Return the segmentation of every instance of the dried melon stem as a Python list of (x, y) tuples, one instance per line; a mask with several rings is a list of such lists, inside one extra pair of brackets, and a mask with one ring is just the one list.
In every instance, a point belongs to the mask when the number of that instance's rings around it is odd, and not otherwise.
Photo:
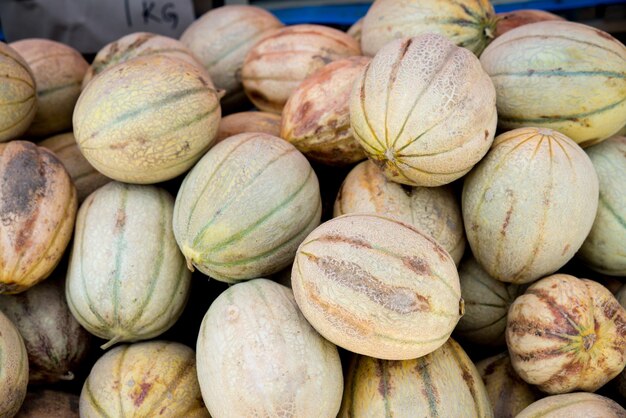
[(182, 248), (182, 252), (185, 258), (187, 267), (191, 272), (195, 271), (194, 265), (193, 263), (200, 258), (200, 253), (196, 251), (186, 244), (184, 244)]

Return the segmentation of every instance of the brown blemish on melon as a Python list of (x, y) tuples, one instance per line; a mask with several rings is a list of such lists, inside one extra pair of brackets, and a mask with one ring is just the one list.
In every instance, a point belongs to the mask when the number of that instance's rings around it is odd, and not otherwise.
[(23, 217), (33, 212), (35, 203), (45, 195), (47, 185), (44, 164), (39, 163), (39, 154), (34, 144), (24, 145), (8, 162), (3, 172), (1, 195), (3, 199), (0, 208), (0, 218), (4, 226), (7, 225), (13, 221), (16, 217)]
[(430, 268), (424, 260), (417, 257), (404, 257), (402, 260), (405, 266), (414, 272), (419, 275), (431, 275), (432, 273)]
[(563, 250), (561, 255), (564, 256), (569, 249), (570, 248), (570, 244), (566, 244)]
[(152, 385), (151, 383), (141, 383), (140, 386), (140, 392), (137, 397), (135, 397), (134, 401), (134, 405), (137, 407), (141, 406), (141, 405), (144, 401)]
[(593, 28), (592, 28), (597, 35), (603, 38), (611, 41), (615, 41), (615, 38), (614, 38), (607, 33), (603, 31)]
[(126, 215), (123, 210), (118, 210), (117, 212), (115, 228), (114, 233), (118, 233), (124, 228), (126, 221)]
[(365, 248), (372, 249), (372, 245), (365, 241), (355, 237), (350, 237), (339, 235), (326, 235), (319, 238), (318, 237), (318, 241), (331, 243), (338, 242), (345, 243), (358, 248)]
[(505, 220), (500, 231), (501, 235), (505, 236), (506, 234), (506, 230), (509, 224), (511, 216), (513, 209), (512, 205), (508, 210), (505, 217)]

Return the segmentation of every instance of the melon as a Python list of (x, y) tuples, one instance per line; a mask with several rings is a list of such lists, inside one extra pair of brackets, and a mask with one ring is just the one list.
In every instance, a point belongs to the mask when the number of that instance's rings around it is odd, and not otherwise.
[(282, 23), (271, 13), (261, 8), (242, 4), (243, 5), (228, 5), (210, 10), (192, 23), (181, 35), (180, 41), (190, 49), (198, 58), (209, 73), (217, 88), (225, 90), (226, 94), (222, 101), (222, 107), (235, 107), (245, 99), (242, 83), (242, 67), (247, 54), (257, 42), (275, 30), (283, 27)]
[(27, 141), (12, 141), (0, 145), (0, 249), (0, 294), (10, 294), (22, 292), (49, 276), (60, 260), (70, 240), (74, 224), (77, 207), (76, 190), (69, 175), (63, 165), (51, 151)]
[(0, 83), (3, 87), (0, 93), (0, 142), (16, 138), (23, 134), (28, 128), (34, 119), (37, 109), (37, 89), (33, 72), (24, 60), (15, 50), (4, 43), (0, 41)]
[(363, 71), (370, 59), (366, 57), (356, 56), (338, 60), (328, 64), (304, 80), (294, 91), (289, 98), (283, 110), (280, 136), (291, 143), (310, 159), (324, 164), (335, 165), (348, 165), (366, 158), (365, 152), (353, 135), (350, 126), (349, 100), (354, 81)]
[[(618, 390), (622, 397), (626, 398), (626, 368), (617, 376), (616, 381), (617, 390)], [(618, 291), (615, 296), (618, 301), (622, 307), (626, 308), (626, 285), (623, 285)]]
[(28, 361), (26, 349), (22, 338), (17, 329), (9, 319), (0, 311), (0, 417), (12, 417), (17, 413), (25, 398), (27, 390), (28, 380)]
[(492, 4), (487, 0), (466, 1), (442, 0), (375, 0), (363, 20), (361, 42), (363, 52), (367, 55), (373, 56), (388, 43), (397, 39), (416, 36), (427, 33), (439, 34), (448, 38), (455, 44), (468, 49), (478, 56), (494, 37), (496, 21), (495, 14)]
[(89, 65), (79, 51), (62, 43), (44, 39), (25, 39), (10, 44), (24, 59), (34, 74), (38, 106), (34, 119), (25, 134), (35, 136), (44, 136), (72, 129), (72, 116), (75, 104), (81, 92), (81, 83)]
[(523, 286), (503, 282), (495, 279), (488, 274), (471, 255), (461, 263), (458, 270), (461, 288), (461, 294), (465, 304), (465, 314), (460, 320), (455, 330), (455, 336), (460, 339), (476, 345), (485, 346), (504, 346), (506, 342), (505, 335), (508, 309), (515, 299), (524, 292)]
[(116, 347), (105, 354), (96, 362), (82, 388), (79, 407), (81, 417), (152, 417), (175, 418), (182, 417), (191, 418), (210, 417), (203, 403), (196, 373), (195, 353), (191, 348), (179, 343), (163, 341), (152, 341)]
[(188, 298), (191, 276), (186, 267), (184, 258), (178, 249), (172, 230), (173, 199), (166, 191), (153, 186), (142, 186), (111, 182), (91, 194), (82, 205), (78, 213), (72, 252), (70, 256), (66, 287), (66, 297), (72, 313), (81, 325), (98, 337), (110, 340), (103, 349), (122, 341), (137, 341), (156, 337), (171, 327), (181, 314)]
[(594, 222), (590, 232), (577, 254), (589, 267), (604, 274), (615, 276), (626, 276), (626, 136), (611, 138), (599, 144), (586, 149), (598, 176), (600, 188), (598, 208)]
[(489, 275), (498, 280), (514, 283), (528, 283), (555, 272), (569, 261), (581, 246), (592, 226), (598, 205), (598, 179), (591, 161), (585, 152), (571, 139), (553, 130), (545, 128), (521, 128), (499, 135), (495, 140), (490, 152), (465, 179), (462, 197), (462, 211), (467, 237), (474, 256)]
[(580, 390), (594, 392), (620, 373), (626, 365), (626, 311), (606, 288), (593, 281), (562, 274), (557, 274), (545, 278), (530, 286), (526, 292), (515, 300), (508, 313), (506, 337), (513, 367), (523, 380), (550, 394), (557, 394)]
[(216, 143), (221, 141), (229, 137), (242, 133), (258, 132), (280, 137), (280, 129), (281, 119), (280, 115), (266, 112), (254, 111), (247, 111), (230, 114), (222, 118), (220, 122), (216, 138)]
[(136, 58), (121, 64), (92, 80), (80, 95), (73, 114), (74, 134), (81, 151), (85, 157), (98, 171), (113, 179), (129, 183), (145, 184), (159, 182), (173, 178), (187, 171), (212, 145), (216, 134), (221, 113), (218, 96), (207, 76), (205, 70), (187, 62), (160, 55), (151, 55)]
[(246, 133), (233, 136), (219, 143), (204, 156), (185, 178), (177, 195), (173, 224), (175, 237), (191, 269), (196, 268), (212, 278), (230, 283), (265, 276), (279, 271), (292, 262), (297, 248), (304, 238), (319, 224), (321, 215), (321, 200), (317, 176), (304, 156), (292, 145), (281, 139), (264, 133)]
[(343, 58), (360, 54), (359, 44), (350, 36), (345, 33), (333, 28), (317, 25), (302, 24), (287, 27), (273, 31), (253, 46), (246, 56), (242, 69), (242, 79), (244, 88), (247, 95), (257, 108), (264, 111), (280, 113), (290, 95), (303, 80), (328, 63)]
[(351, 36), (360, 44), (361, 42), (362, 33), (363, 19), (365, 18), (360, 18), (348, 29), (347, 34)]
[(197, 357), (198, 377), (204, 401), (213, 417), (336, 417), (340, 407), (343, 390), (343, 378), (341, 364), (336, 346), (325, 340), (312, 328), (298, 309), (291, 290), (267, 279), (256, 279), (235, 285), (222, 293), (211, 305), (202, 322), (197, 344)]
[[(18, 295), (0, 295), (0, 310), (14, 323), (24, 340), (29, 360), (29, 384), (53, 383), (63, 380), (72, 380), (75, 372), (79, 370), (88, 353), (90, 338), (90, 334), (78, 324), (72, 315), (65, 300), (64, 283), (63, 277), (53, 277)], [(53, 276), (61, 275), (54, 272)]]
[(361, 76), (355, 82), (350, 101), (350, 117), (352, 130), (371, 160), (384, 170), (386, 176), (393, 181), (413, 186), (438, 186), (449, 183), (465, 175), (487, 152), (493, 141), (497, 122), (495, 90), (490, 78), (483, 70), (477, 58), (469, 50), (456, 46), (441, 35), (427, 34), (414, 38), (407, 38), (390, 42), (377, 53)]
[(535, 401), (537, 397), (530, 385), (525, 382), (517, 375), (512, 366), (508, 353), (506, 352), (483, 360), (477, 363), (476, 367), (484, 382), (495, 417), (502, 418), (514, 418), (520, 412)]
[(497, 38), (482, 54), (480, 60), (486, 72), (491, 76), (497, 92), (498, 121), (500, 129), (507, 130), (528, 126), (554, 129), (566, 135), (584, 147), (601, 141), (615, 134), (626, 122), (626, 47), (606, 32), (578, 23), (563, 21), (546, 21), (520, 26)]
[(80, 150), (72, 132), (56, 135), (38, 143), (38, 145), (46, 148), (52, 151), (63, 164), (71, 178), (76, 188), (78, 203), (82, 203), (88, 195), (111, 180), (95, 169), (85, 158)]
[(386, 178), (381, 170), (372, 161), (366, 161), (359, 164), (351, 170), (341, 186), (334, 204), (333, 216), (337, 217), (349, 213), (372, 213), (388, 217), (392, 217), (411, 225), (428, 234), (438, 242), (450, 255), (458, 266), (465, 248), (465, 239), (460, 206), (451, 188), (445, 186), (433, 188), (419, 187), (407, 187), (391, 181)]
[(79, 396), (69, 393), (50, 390), (42, 390), (38, 391), (28, 392), (22, 407), (15, 418), (79, 418)]
[(485, 387), (474, 365), (464, 351), (454, 340), (450, 339), (440, 348), (424, 357), (401, 361), (383, 360), (354, 354), (347, 374), (343, 402), (338, 418), (367, 418), (391, 417), (398, 418), (431, 417), (451, 417), (484, 418), (494, 416)]
[(613, 400), (603, 396), (591, 393), (572, 393), (546, 397), (532, 404), (523, 410), (516, 418), (570, 418), (574, 417), (597, 418), (622, 418), (626, 416), (626, 410)]
[(424, 356), (443, 345), (449, 337), (463, 312), (458, 275), (454, 262), (444, 248), (428, 235), (409, 225), (393, 219), (373, 214), (348, 214), (327, 221), (308, 235), (298, 249), (292, 271), (292, 288), (298, 305), (309, 322), (324, 337), (337, 345), (353, 352), (382, 359), (403, 360)]
[(504, 13), (496, 14), (497, 20), (495, 32), (495, 37), (498, 37), (511, 30), (523, 25), (544, 21), (565, 20), (564, 18), (549, 12), (542, 10), (522, 9)]
[[(93, 61), (87, 70), (82, 83), (83, 90), (93, 78), (102, 72), (116, 65), (138, 57), (153, 56), (158, 55), (184, 61), (199, 68), (203, 68), (202, 64), (192, 51), (179, 41), (166, 36), (145, 32), (135, 32), (124, 36), (106, 45), (98, 51)], [(209, 85), (214, 86), (208, 73), (204, 73), (203, 76)]]

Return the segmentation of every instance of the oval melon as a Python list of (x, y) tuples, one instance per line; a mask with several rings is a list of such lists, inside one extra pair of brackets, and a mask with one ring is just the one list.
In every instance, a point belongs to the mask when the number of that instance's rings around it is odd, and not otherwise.
[(9, 319), (0, 311), (0, 417), (12, 417), (17, 413), (25, 398), (27, 390), (28, 380), (28, 361), (26, 349), (22, 338), (17, 329)]
[(593, 281), (562, 274), (556, 274), (543, 279), (534, 284), (512, 304), (508, 314), (506, 338), (513, 366), (523, 380), (550, 394), (564, 393), (578, 390), (595, 391), (621, 372), (626, 365), (626, 311), (606, 288)]
[(221, 141), (229, 137), (242, 133), (247, 133), (258, 132), (280, 137), (280, 129), (281, 119), (280, 115), (266, 112), (256, 111), (248, 111), (244, 112), (234, 113), (226, 116), (221, 119), (216, 138), (216, 143)]
[(619, 404), (612, 400), (603, 396), (591, 393), (573, 393), (547, 397), (535, 402), (523, 410), (516, 418), (568, 418), (575, 417), (598, 418), (622, 418), (626, 415), (626, 411)]
[(327, 221), (308, 235), (298, 249), (291, 277), (292, 288), (298, 305), (311, 325), (328, 340), (348, 350), (377, 358), (399, 360), (415, 358), (428, 354), (445, 343), (463, 312), (458, 276), (454, 262), (447, 252), (429, 236), (413, 227), (390, 218), (368, 214), (349, 214)]
[(463, 176), (487, 153), (494, 137), (497, 119), (493, 84), (475, 56), (467, 49), (458, 47), (441, 35), (426, 34), (415, 38), (407, 38), (390, 42), (377, 53), (353, 87), (350, 104), (350, 115), (352, 130), (371, 160), (381, 167), (392, 181), (414, 186), (438, 186), (449, 183)]
[(12, 141), (0, 145), (0, 249), (0, 294), (10, 294), (22, 292), (49, 276), (60, 260), (70, 240), (74, 224), (77, 206), (76, 190), (69, 175), (63, 165), (51, 151), (27, 141)]
[(543, 10), (523, 9), (504, 13), (498, 13), (496, 16), (497, 20), (495, 32), (495, 37), (498, 37), (511, 30), (524, 25), (543, 21), (558, 20), (566, 20), (562, 17)]
[(42, 390), (38, 391), (28, 392), (22, 407), (15, 418), (79, 418), (79, 396), (69, 393), (50, 390)]
[(465, 179), (462, 198), (462, 210), (467, 237), (473, 253), (477, 260), (489, 275), (498, 280), (514, 283), (528, 283), (555, 272), (572, 258), (584, 241), (592, 226), (598, 205), (598, 179), (590, 159), (583, 150), (568, 137), (550, 129), (540, 128), (520, 128), (498, 136), (488, 154)]
[(601, 141), (615, 134), (626, 122), (626, 47), (606, 32), (578, 23), (563, 21), (548, 21), (524, 25), (510, 31), (496, 39), (482, 54), (480, 60), (486, 72), (491, 76), (497, 92), (498, 121), (500, 129), (508, 130), (527, 126), (549, 128), (559, 131), (584, 147)]
[(232, 286), (221, 294), (213, 303), (205, 316), (200, 329), (197, 346), (198, 376), (204, 400), (213, 417), (329, 417), (336, 417), (340, 407), (343, 389), (342, 369), (337, 348), (319, 335), (309, 324), (299, 310), (292, 293), (288, 288), (266, 279), (256, 279)]
[(185, 261), (176, 244), (172, 230), (173, 198), (164, 190), (151, 186), (140, 186), (111, 182), (90, 195), (81, 206), (78, 215), (72, 253), (70, 257), (66, 288), (66, 297), (72, 313), (83, 327), (96, 336), (110, 340), (103, 348), (121, 341), (136, 341), (152, 338), (159, 335), (171, 327), (181, 314), (188, 298), (191, 276), (185, 265)]

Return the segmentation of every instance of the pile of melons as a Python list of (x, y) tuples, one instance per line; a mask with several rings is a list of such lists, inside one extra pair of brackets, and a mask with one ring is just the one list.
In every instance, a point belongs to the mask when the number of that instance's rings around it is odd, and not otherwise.
[(497, 16), (488, 0), (376, 0), (365, 17), (347, 32), (314, 24), (285, 26), (267, 11), (251, 6), (228, 6), (211, 10), (187, 28), (179, 40), (148, 33), (133, 33), (103, 47), (90, 65), (75, 49), (50, 40), (30, 39), (0, 46), (0, 417), (625, 417), (626, 377), (626, 271), (626, 137), (618, 135), (626, 124), (626, 46), (605, 32), (545, 12), (521, 11)]

